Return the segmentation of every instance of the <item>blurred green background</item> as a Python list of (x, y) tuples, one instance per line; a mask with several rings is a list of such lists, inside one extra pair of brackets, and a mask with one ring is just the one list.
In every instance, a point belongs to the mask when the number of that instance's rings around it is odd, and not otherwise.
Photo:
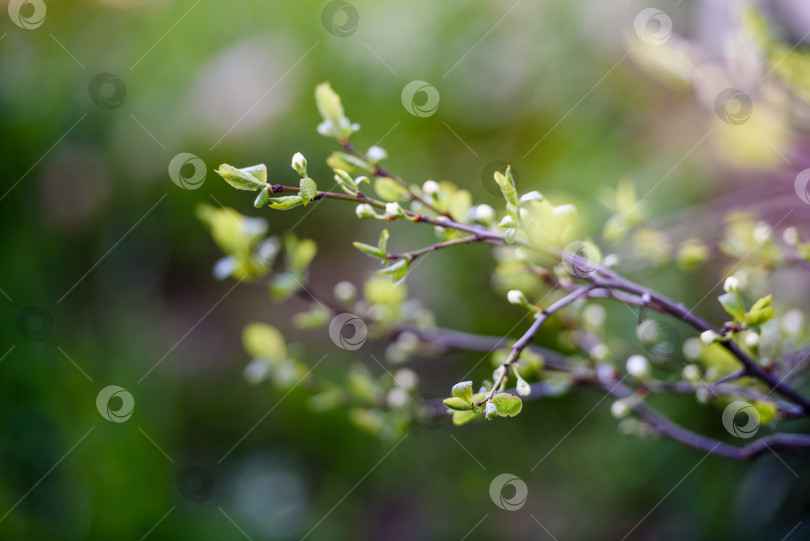
[[(262, 287), (214, 280), (210, 268), (220, 255), (193, 211), (201, 201), (269, 218), (272, 233), (290, 229), (319, 243), (312, 282), (326, 292), (341, 279), (360, 283), (375, 267), (349, 244), (351, 240), (374, 241), (380, 228), (354, 219), (352, 205), (324, 204), (301, 221), (304, 210), (270, 214), (252, 209), (250, 198), (231, 189), (211, 172), (221, 163), (268, 163), (271, 181), (296, 182), (288, 161), (296, 150), (307, 155), (313, 179), (330, 178), (324, 160), (334, 145), (314, 132), (319, 120), (312, 96), (316, 84), (328, 80), (342, 96), (349, 117), (364, 128), (353, 140), (361, 149), (377, 143), (389, 150), (388, 167), (412, 183), (450, 178), (488, 204), (497, 203), (485, 173), (494, 160), (513, 163), (522, 191), (538, 189), (558, 202), (576, 201), (590, 232), (598, 232), (609, 213), (593, 195), (630, 177), (642, 194), (666, 178), (645, 203), (655, 217), (713, 197), (725, 170), (711, 141), (691, 151), (706, 133), (712, 117), (689, 94), (658, 83), (624, 55), (639, 5), (622, 1), (351, 1), (359, 16), (358, 29), (341, 38), (322, 22), (323, 1), (114, 0), (46, 2), (48, 14), (38, 28), (24, 29), (0, 16), (0, 152), (2, 156), (0, 289), (0, 539), (301, 539), (426, 539), (573, 539), (620, 539), (644, 519), (628, 539), (780, 539), (803, 520), (791, 539), (807, 538), (810, 469), (802, 458), (767, 456), (752, 464), (732, 463), (668, 442), (621, 436), (600, 394), (582, 390), (558, 400), (532, 402), (517, 419), (462, 427), (415, 428), (396, 448), (360, 431), (340, 411), (315, 415), (303, 410), (304, 390), (284, 395), (267, 385), (251, 386), (244, 381), (240, 329), (250, 321), (265, 321), (284, 329), (290, 342), (305, 343), (310, 366), (329, 351), (324, 373), (358, 360), (379, 371), (367, 355), (381, 355), (384, 345), (370, 342), (359, 352), (335, 352), (325, 329), (309, 333), (291, 329), (288, 318), (304, 304), (273, 305)], [(472, 332), (505, 334), (521, 316), (490, 288), (491, 257), (484, 247), (435, 253), (409, 277), (409, 290), (435, 312), (439, 325)], [(718, 274), (640, 271), (633, 277), (689, 304), (717, 286)], [(441, 396), (481, 357), (473, 353), (414, 362), (424, 393)], [(412, 80), (427, 80), (441, 92), (439, 111), (426, 119), (409, 115), (400, 102), (401, 89)], [(489, 498), (490, 481), (506, 471), (528, 483), (529, 501), (516, 513), (498, 509)], [(107, 385), (120, 385), (134, 397), (135, 413), (124, 423), (107, 422), (96, 410), (96, 395)], [(182, 190), (169, 179), (168, 164), (181, 151), (198, 155), (210, 171), (199, 190)], [(690, 427), (717, 435), (722, 431), (718, 416), (696, 415), (689, 397), (664, 405)], [(680, 33), (695, 34), (705, 13), (700, 3), (685, 2), (667, 9)], [(430, 229), (394, 228), (395, 248), (412, 249), (430, 241)], [(620, 307), (610, 312), (613, 331), (635, 344), (635, 315)], [(707, 302), (703, 315), (720, 316)], [(484, 364), (473, 377), (486, 377)]]

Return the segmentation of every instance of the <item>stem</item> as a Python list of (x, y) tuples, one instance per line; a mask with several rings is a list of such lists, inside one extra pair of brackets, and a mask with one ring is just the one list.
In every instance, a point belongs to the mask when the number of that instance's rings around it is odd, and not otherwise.
[(426, 247), (398, 254), (394, 253), (390, 253), (386, 254), (386, 258), (390, 260), (396, 260), (409, 257), (413, 260), (422, 255), (441, 249), (454, 246), (484, 241), (479, 235), (472, 235), (470, 236), (437, 243)]
[(584, 286), (566, 296), (554, 303), (548, 308), (541, 311), (536, 317), (535, 321), (524, 334), (512, 347), (509, 356), (502, 366), (503, 370), (495, 380), (485, 399), (475, 404), (476, 406), (480, 406), (485, 402), (491, 401), (496, 390), (504, 383), (508, 380), (509, 368), (518, 361), (521, 354), (525, 348), (529, 345), (544, 322), (553, 314), (589, 292), (594, 286)]

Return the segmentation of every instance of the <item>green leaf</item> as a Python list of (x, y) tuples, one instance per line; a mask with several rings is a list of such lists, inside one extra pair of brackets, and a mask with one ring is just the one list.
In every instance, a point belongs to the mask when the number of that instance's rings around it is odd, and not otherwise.
[(744, 322), (747, 327), (756, 327), (762, 325), (774, 317), (774, 309), (771, 307), (766, 307), (758, 310), (752, 310), (745, 314)]
[(293, 317), (292, 320), (293, 325), (299, 329), (313, 329), (325, 326), (331, 320), (331, 313), (329, 309), (319, 304), (315, 304), (309, 311), (296, 313)]
[(393, 202), (404, 201), (408, 196), (408, 190), (395, 180), (387, 177), (379, 177), (375, 180), (374, 187), (375, 191), (379, 197), (386, 201)]
[(381, 233), (378, 242), (378, 249), (383, 255), (387, 254), (387, 243), (390, 235), (387, 229), (383, 229)]
[(772, 299), (772, 295), (768, 295), (768, 296), (761, 298), (755, 302), (751, 309), (752, 312), (766, 308), (771, 306)]
[(287, 253), (287, 263), (289, 268), (297, 273), (303, 273), (307, 268), (317, 253), (317, 245), (315, 241), (311, 239), (299, 239), (292, 233), (285, 234), (285, 246)]
[(219, 169), (214, 171), (230, 184), (237, 189), (254, 191), (266, 187), (266, 167), (262, 164), (242, 169), (238, 169), (228, 164), (222, 164)]
[(303, 202), (302, 196), (283, 196), (281, 197), (269, 198), (268, 200), (270, 208), (278, 210), (286, 210), (300, 206)]
[(372, 173), (373, 169), (372, 166), (362, 159), (350, 154), (342, 152), (333, 152), (327, 159), (327, 165), (334, 169), (339, 169), (351, 173), (363, 172), (364, 173)]
[(503, 174), (498, 171), (495, 172), (494, 176), (495, 180), (499, 186), (506, 202), (515, 207), (518, 205), (518, 199), (513, 176), (511, 170), (511, 166), (507, 166), (505, 173)]
[(514, 244), (516, 237), (517, 229), (515, 228), (510, 228), (505, 231), (504, 237), (507, 244)]
[(746, 312), (744, 301), (739, 293), (735, 291), (727, 293), (718, 297), (719, 301), (727, 313), (728, 313), (733, 317), (735, 322), (743, 322)]
[(305, 206), (311, 201), (318, 195), (318, 191), (317, 186), (314, 180), (308, 177), (305, 177), (300, 180), (300, 189), (299, 194)]
[(451, 397), (443, 400), (444, 405), (451, 409), (455, 411), (472, 411), (472, 405), (468, 402), (461, 398), (457, 397)]
[(318, 127), (318, 131), (321, 135), (338, 138), (343, 138), (347, 137), (359, 129), (358, 125), (352, 124), (346, 116), (339, 95), (333, 91), (329, 83), (325, 82), (317, 86), (315, 94), (316, 104), (323, 121)]
[(409, 271), (410, 258), (406, 257), (387, 267), (377, 271), (378, 274), (391, 276), (394, 282), (397, 283), (401, 282), (406, 276)]
[(493, 397), (492, 402), (497, 407), (497, 415), (505, 417), (512, 417), (520, 413), (522, 409), (522, 402), (520, 398), (507, 393), (499, 393)]
[(354, 247), (373, 257), (385, 259), (386, 254), (379, 249), (378, 247), (359, 242), (352, 242)]
[(463, 425), (480, 417), (480, 413), (478, 413), (471, 411), (455, 411), (452, 417), (452, 421), (454, 425), (459, 426)]
[(290, 273), (280, 273), (272, 276), (269, 283), (269, 289), (271, 297), (277, 301), (281, 301), (285, 300), (297, 292), (300, 288), (300, 282)]
[(776, 403), (769, 401), (757, 401), (753, 404), (760, 417), (760, 424), (765, 425), (770, 424), (775, 418), (778, 411), (778, 407)]
[(243, 331), (242, 338), (244, 349), (251, 356), (266, 359), (270, 361), (276, 361), (286, 358), (286, 346), (285, 341), (281, 333), (275, 328), (269, 325), (261, 323), (251, 323)]
[(460, 382), (454, 385), (452, 389), (452, 393), (453, 397), (460, 398), (468, 403), (472, 402), (473, 393), (472, 391), (473, 385), (473, 381), (463, 381), (465, 382)]
[(269, 190), (266, 188), (260, 191), (257, 197), (254, 202), (254, 208), (261, 208), (265, 206), (269, 201)]

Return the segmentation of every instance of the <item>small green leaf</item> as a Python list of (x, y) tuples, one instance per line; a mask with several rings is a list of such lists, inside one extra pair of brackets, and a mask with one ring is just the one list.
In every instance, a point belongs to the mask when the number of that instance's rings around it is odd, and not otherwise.
[(318, 196), (318, 191), (317, 186), (314, 180), (308, 177), (305, 177), (300, 180), (300, 189), (299, 194), (303, 202), (304, 207), (305, 206), (316, 197)]
[(771, 306), (772, 299), (772, 295), (768, 295), (768, 296), (761, 298), (755, 302), (751, 309), (752, 312), (766, 308)]
[(219, 169), (214, 171), (230, 184), (237, 189), (254, 191), (266, 187), (266, 167), (262, 164), (242, 169), (238, 169), (227, 164), (222, 164)]
[(451, 409), (455, 411), (472, 411), (472, 405), (468, 402), (458, 397), (452, 397), (443, 400), (444, 405)]
[(745, 305), (743, 299), (737, 291), (726, 293), (717, 298), (727, 313), (728, 313), (734, 318), (735, 322), (741, 322), (744, 320), (746, 312)]
[(281, 197), (269, 198), (268, 200), (270, 208), (278, 210), (286, 210), (300, 206), (303, 202), (302, 196), (283, 196)]
[(378, 241), (378, 249), (383, 255), (387, 254), (387, 243), (390, 235), (387, 229), (383, 229), (381, 233), (380, 237)]
[(459, 426), (463, 425), (478, 418), (479, 418), (480, 412), (468, 411), (453, 411), (452, 421), (454, 425)]
[(512, 417), (520, 413), (522, 409), (522, 402), (520, 398), (507, 393), (499, 393), (493, 397), (492, 402), (497, 408), (497, 415), (505, 417)]
[(472, 389), (473, 385), (472, 381), (463, 381), (465, 382), (460, 382), (454, 385), (452, 389), (452, 393), (453, 397), (461, 398), (463, 400), (468, 403), (472, 402), (472, 395), (473, 397)]
[(513, 175), (512, 177), (511, 166), (507, 166), (504, 175), (497, 170), (494, 175), (495, 180), (498, 184), (505, 199), (508, 204), (516, 207), (518, 204), (518, 200)]
[(510, 228), (505, 231), (504, 237), (507, 244), (514, 244), (516, 237), (517, 229), (515, 228)]
[(286, 300), (300, 289), (300, 283), (291, 273), (280, 273), (275, 275), (270, 279), (269, 286), (270, 294), (274, 300), (279, 301)]
[(374, 187), (375, 191), (379, 197), (386, 201), (392, 202), (405, 200), (408, 196), (408, 190), (395, 180), (387, 177), (379, 177), (375, 180)]
[(409, 271), (410, 258), (405, 257), (393, 264), (376, 272), (379, 274), (392, 276), (391, 277), (395, 283), (401, 282), (406, 276)]
[(253, 323), (245, 327), (242, 335), (243, 345), (246, 352), (252, 357), (258, 357), (272, 361), (280, 360), (286, 358), (286, 348), (285, 341), (281, 333), (275, 328), (269, 325), (261, 323)]
[(369, 245), (364, 243), (357, 242), (353, 242), (354, 247), (373, 257), (381, 258), (385, 258), (386, 254), (379, 249), (378, 247)]
[(307, 268), (317, 253), (317, 245), (315, 241), (311, 239), (299, 239), (289, 232), (285, 237), (285, 246), (287, 254), (288, 267), (297, 273), (303, 273)]
[(756, 310), (753, 309), (744, 315), (744, 322), (747, 327), (756, 327), (762, 325), (774, 317), (774, 309), (769, 306)]
[(266, 188), (260, 191), (257, 197), (254, 202), (254, 208), (261, 208), (265, 206), (269, 201), (269, 190)]

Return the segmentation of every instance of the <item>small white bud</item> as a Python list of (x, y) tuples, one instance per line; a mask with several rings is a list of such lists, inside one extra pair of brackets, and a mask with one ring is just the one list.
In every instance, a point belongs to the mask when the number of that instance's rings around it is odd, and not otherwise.
[(524, 397), (529, 396), (531, 392), (531, 386), (523, 379), (519, 377), (516, 387), (517, 394)]
[(357, 289), (351, 282), (345, 281), (341, 281), (334, 286), (333, 293), (337, 300), (345, 304), (353, 303), (357, 297)]
[(393, 374), (396, 384), (407, 390), (414, 389), (418, 384), (418, 376), (414, 371), (408, 368), (402, 368)]
[(485, 409), (485, 415), (487, 420), (491, 420), (497, 417), (497, 407), (491, 402), (487, 402)]
[(682, 370), (681, 375), (684, 380), (689, 381), (696, 381), (700, 379), (701, 375), (700, 369), (696, 364), (690, 364), (685, 366)]
[(682, 350), (685, 357), (689, 360), (697, 360), (700, 355), (701, 343), (700, 339), (694, 337), (690, 337), (685, 340), (683, 344)]
[(401, 206), (396, 202), (391, 202), (386, 204), (386, 214), (393, 218), (400, 218), (405, 216), (404, 212)]
[(409, 395), (405, 389), (401, 387), (396, 387), (388, 392), (386, 399), (389, 406), (395, 408), (404, 406), (408, 403)]
[(501, 220), (498, 225), (499, 227), (504, 228), (508, 228), (515, 227), (515, 223), (514, 219), (510, 216), (506, 214)]
[(724, 286), (724, 290), (728, 293), (739, 292), (739, 280), (734, 276), (729, 276), (725, 281)]
[(708, 330), (701, 333), (700, 337), (700, 341), (707, 345), (713, 344), (720, 339), (720, 335), (716, 331), (712, 330)]
[(696, 389), (696, 398), (699, 403), (705, 404), (709, 402), (712, 398), (712, 394), (709, 389), (704, 386)]
[(782, 237), (785, 243), (791, 246), (796, 246), (800, 241), (800, 236), (798, 231), (796, 227), (788, 227), (782, 232)]
[(754, 227), (753, 234), (753, 238), (756, 243), (760, 244), (765, 242), (771, 238), (772, 230), (771, 226), (765, 222), (760, 222)]
[(480, 204), (475, 207), (473, 216), (476, 221), (484, 223), (489, 223), (495, 219), (495, 213), (494, 209), (490, 206), (486, 204)]
[(529, 301), (523, 292), (519, 290), (510, 290), (507, 295), (508, 302), (514, 305), (519, 306), (525, 306), (529, 305)]
[(307, 174), (307, 161), (303, 155), (299, 152), (293, 156), (291, 166), (300, 176), (305, 177)]
[(374, 163), (378, 163), (378, 162), (388, 158), (387, 151), (380, 147), (375, 145), (375, 146), (370, 147), (366, 154), (366, 158), (369, 162)]
[(422, 188), (424, 193), (428, 195), (435, 195), (439, 193), (440, 189), (438, 183), (432, 180), (429, 180), (424, 183)]
[(613, 402), (611, 406), (611, 412), (612, 416), (618, 419), (624, 418), (630, 413), (631, 409), (630, 405), (624, 400), (618, 400)]
[(374, 210), (369, 204), (364, 203), (360, 204), (356, 208), (356, 214), (358, 218), (364, 219), (373, 218), (377, 218), (377, 215)]
[(638, 355), (633, 355), (627, 359), (626, 366), (627, 372), (634, 377), (638, 379), (646, 379), (650, 374), (650, 370), (649, 361), (644, 356)]
[(600, 328), (604, 323), (606, 315), (606, 311), (601, 305), (593, 304), (589, 304), (583, 311), (583, 318), (585, 323), (592, 328)]
[(745, 337), (744, 342), (746, 346), (752, 349), (756, 348), (759, 344), (760, 339), (760, 335), (754, 332), (748, 332)]
[(591, 348), (589, 352), (591, 359), (598, 361), (603, 361), (607, 358), (609, 353), (609, 349), (607, 345), (600, 343)]

